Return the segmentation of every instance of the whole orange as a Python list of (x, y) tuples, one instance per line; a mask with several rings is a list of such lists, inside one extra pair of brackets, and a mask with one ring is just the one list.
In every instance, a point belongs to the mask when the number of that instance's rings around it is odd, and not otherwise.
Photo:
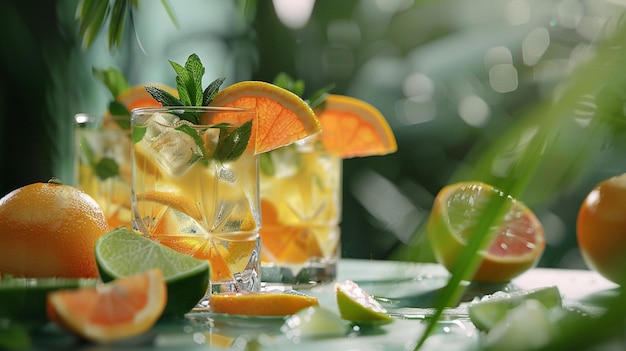
[(0, 276), (7, 274), (18, 277), (97, 277), (98, 273), (94, 251), (95, 244), (99, 237), (106, 233), (109, 229), (103, 212), (96, 202), (88, 194), (72, 186), (50, 182), (29, 184), (14, 190), (0, 199)]
[(614, 282), (620, 284), (626, 279), (626, 173), (605, 180), (596, 185), (589, 193), (580, 207), (577, 219), (577, 240), (582, 256), (588, 267)]

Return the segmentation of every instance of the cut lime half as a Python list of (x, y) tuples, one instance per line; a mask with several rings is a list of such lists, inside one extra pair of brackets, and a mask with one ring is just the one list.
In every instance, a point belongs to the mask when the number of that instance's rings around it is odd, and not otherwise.
[(388, 315), (386, 309), (353, 281), (347, 280), (345, 281), (336, 283), (335, 288), (337, 302), (341, 318), (352, 322), (356, 324), (385, 324), (393, 322), (393, 318)]
[(5, 320), (12, 324), (19, 324), (29, 328), (34, 328), (39, 327), (47, 323), (46, 308), (46, 299), (49, 292), (62, 289), (74, 289), (85, 286), (94, 286), (98, 283), (97, 279), (70, 278), (20, 278), (4, 277), (0, 282), (0, 321)]
[(188, 312), (204, 297), (208, 288), (210, 273), (209, 261), (197, 259), (160, 244), (122, 226), (106, 234), (97, 241), (95, 248), (96, 260), (101, 277), (104, 282), (108, 282), (114, 279), (137, 274), (155, 268), (160, 268), (163, 273), (168, 289), (168, 301), (163, 316), (167, 317), (176, 316), (181, 316)]
[(547, 309), (558, 306), (562, 306), (562, 298), (559, 289), (555, 286), (549, 286), (531, 290), (517, 291), (509, 293), (495, 294), (491, 297), (479, 302), (469, 305), (468, 310), (469, 316), (471, 320), (477, 328), (484, 331), (488, 331), (504, 318), (508, 312), (528, 300), (536, 300)]

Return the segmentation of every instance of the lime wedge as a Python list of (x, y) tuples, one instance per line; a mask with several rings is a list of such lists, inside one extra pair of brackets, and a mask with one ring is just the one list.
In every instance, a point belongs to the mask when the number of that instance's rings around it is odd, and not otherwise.
[(36, 328), (42, 326), (47, 323), (46, 308), (46, 300), (48, 292), (63, 289), (75, 289), (84, 286), (95, 286), (98, 279), (67, 278), (18, 278), (4, 277), (0, 282), (0, 321), (5, 320), (12, 324), (19, 324), (29, 328)]
[(393, 318), (388, 315), (386, 309), (375, 300), (371, 296), (352, 281), (348, 280), (336, 283), (335, 288), (337, 302), (341, 318), (345, 319), (357, 324), (368, 323), (386, 324), (392, 322)]
[(160, 244), (122, 226), (106, 234), (97, 241), (95, 248), (96, 260), (101, 277), (104, 282), (140, 273), (153, 268), (160, 268), (166, 281), (168, 292), (168, 301), (163, 316), (167, 317), (176, 316), (181, 316), (188, 312), (204, 297), (208, 288), (210, 273), (209, 261), (197, 259)]
[(468, 310), (469, 316), (471, 320), (477, 328), (484, 331), (488, 331), (504, 318), (508, 312), (528, 300), (536, 300), (547, 309), (558, 306), (562, 306), (562, 300), (560, 292), (556, 286), (549, 286), (531, 290), (523, 291), (517, 291), (510, 293), (497, 293), (482, 301), (469, 305)]
[(350, 327), (347, 322), (342, 319), (335, 313), (320, 306), (310, 306), (299, 311), (295, 314), (287, 318), (281, 328), (281, 331), (290, 339), (308, 338), (337, 337), (346, 335)]

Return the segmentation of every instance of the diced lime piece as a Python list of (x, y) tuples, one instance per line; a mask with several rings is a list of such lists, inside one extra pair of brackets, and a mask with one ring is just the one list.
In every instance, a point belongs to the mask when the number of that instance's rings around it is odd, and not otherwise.
[(335, 313), (329, 310), (319, 306), (313, 306), (300, 310), (295, 314), (286, 319), (284, 324), (282, 325), (281, 330), (289, 339), (300, 338), (315, 338), (341, 336), (345, 336), (349, 329), (349, 325)]
[(470, 305), (468, 309), (470, 319), (479, 330), (488, 331), (495, 325), (504, 318), (508, 311), (528, 300), (535, 300), (541, 303), (545, 308), (549, 309), (556, 306), (562, 306), (562, 298), (557, 286), (549, 286), (526, 291), (517, 291), (510, 293), (496, 293), (489, 298), (479, 302)]
[(160, 268), (166, 281), (168, 290), (168, 301), (163, 316), (181, 316), (188, 312), (204, 297), (208, 288), (210, 273), (210, 266), (208, 261), (200, 260), (174, 250), (149, 239), (122, 226), (106, 234), (97, 241), (95, 248), (96, 260), (101, 277), (104, 282), (140, 273), (153, 268)]
[(557, 327), (551, 317), (553, 308), (560, 309), (558, 306), (550, 309), (546, 308), (539, 300), (528, 299), (522, 301), (516, 306), (507, 312), (500, 323), (495, 324), (491, 330), (487, 333), (484, 346), (489, 350), (496, 350), (519, 351), (531, 349), (537, 349), (547, 344), (557, 333)]
[(63, 289), (74, 289), (83, 286), (95, 286), (98, 279), (69, 278), (20, 278), (4, 277), (0, 282), (0, 321), (5, 320), (12, 324), (19, 324), (29, 328), (34, 328), (39, 327), (47, 323), (46, 308), (46, 299), (48, 292)]
[(354, 323), (372, 323), (385, 324), (393, 322), (393, 318), (388, 315), (386, 309), (355, 283), (352, 281), (347, 280), (345, 281), (336, 283), (335, 288), (337, 302), (341, 318), (348, 320)]

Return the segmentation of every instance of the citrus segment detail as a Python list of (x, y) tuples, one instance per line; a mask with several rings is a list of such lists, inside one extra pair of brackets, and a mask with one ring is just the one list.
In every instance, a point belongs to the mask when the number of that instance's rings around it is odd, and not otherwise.
[(189, 216), (197, 220), (201, 220), (202, 216), (199, 207), (186, 198), (179, 196), (175, 194), (166, 192), (148, 191), (148, 192), (137, 194), (135, 199), (139, 202), (143, 201), (150, 202), (154, 202), (172, 208)]
[(73, 290), (61, 290), (53, 292), (48, 295), (48, 314), (49, 318), (71, 331), (89, 340), (100, 342), (109, 342), (129, 338), (143, 333), (152, 327), (160, 317), (166, 305), (167, 297), (167, 289), (160, 269), (153, 269), (137, 275), (117, 279), (109, 283), (90, 288), (84, 288)]
[(99, 240), (95, 248), (96, 261), (103, 281), (108, 282), (112, 280), (137, 274), (147, 270), (157, 268), (161, 270), (167, 285), (168, 295), (167, 307), (162, 315), (167, 316), (179, 316), (189, 311), (203, 298), (207, 291), (209, 282), (210, 268), (208, 261), (197, 259), (156, 242), (126, 228), (118, 228), (108, 233)]
[(626, 173), (605, 180), (596, 185), (589, 193), (580, 207), (577, 218), (577, 241), (586, 265), (606, 278), (618, 284), (623, 284), (626, 277), (626, 216), (623, 215), (626, 208)]
[(481, 261), (477, 270), (471, 279), (476, 281), (493, 282), (507, 282), (536, 265), (543, 252), (545, 245), (543, 226), (533, 212), (521, 202), (491, 186), (480, 182), (462, 182), (445, 186), (436, 196), (427, 227), (427, 235), (437, 261), (451, 271), (466, 245), (469, 235), (474, 235), (476, 227), (482, 218), (488, 203), (498, 197), (503, 201), (506, 211), (500, 221), (492, 226), (492, 233), (488, 233), (491, 243), (487, 250), (480, 251)]
[(302, 99), (292, 92), (269, 83), (258, 81), (243, 81), (229, 86), (219, 91), (211, 105), (228, 107), (249, 108), (256, 110), (257, 116), (254, 122), (253, 134), (250, 140), (254, 140), (255, 154), (263, 153), (287, 145), (311, 135), (318, 133), (321, 129), (319, 122), (312, 109)]
[(388, 123), (380, 111), (370, 104), (362, 100), (348, 96), (329, 94), (324, 109), (316, 112), (322, 128), (321, 138), (325, 150), (345, 158), (379, 155), (384, 155), (397, 151), (397, 143), (394, 135)]
[(343, 319), (358, 323), (368, 322), (391, 323), (394, 319), (388, 315), (386, 309), (365, 291), (352, 281), (347, 280), (335, 284), (335, 290), (337, 302), (340, 314)]
[(17, 277), (54, 277), (77, 278), (96, 278), (98, 273), (93, 251), (97, 240), (109, 230), (105, 215), (93, 198), (77, 188), (67, 185), (55, 183), (33, 183), (14, 190), (0, 199), (0, 248), (11, 248), (4, 250), (0, 256), (0, 275), (8, 274)]
[(245, 292), (233, 293), (229, 292), (225, 293), (211, 295), (209, 299), (209, 305), (212, 312), (219, 313), (238, 315), (269, 316), (284, 316), (291, 315), (307, 307), (314, 306), (318, 306), (319, 302), (317, 298), (299, 293), (257, 292)]

